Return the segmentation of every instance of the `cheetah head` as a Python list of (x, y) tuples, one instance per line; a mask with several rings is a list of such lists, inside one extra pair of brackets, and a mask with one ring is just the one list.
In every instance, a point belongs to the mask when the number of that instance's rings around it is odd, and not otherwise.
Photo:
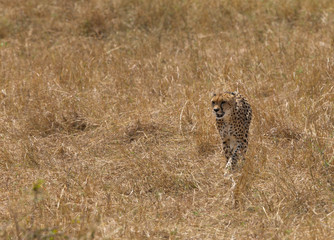
[(235, 93), (225, 92), (216, 92), (218, 93), (214, 93), (212, 99), (211, 98), (212, 106), (213, 110), (215, 115), (216, 115), (216, 119), (226, 119), (230, 118), (232, 111), (235, 106), (236, 99), (235, 101), (236, 94)]

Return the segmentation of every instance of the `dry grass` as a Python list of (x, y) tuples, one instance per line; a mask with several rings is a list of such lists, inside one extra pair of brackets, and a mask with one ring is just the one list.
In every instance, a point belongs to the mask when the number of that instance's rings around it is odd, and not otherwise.
[[(159, 0), (97, 0), (85, 1), (63, 0), (6, 0), (0, 2), (0, 232), (3, 239), (334, 239), (334, 56), (334, 2), (327, 0), (268, 0), (264, 1), (252, 0), (169, 1)], [(216, 88), (239, 91), (248, 98), (253, 107), (254, 117), (251, 127), (251, 139), (245, 167), (235, 177), (237, 184), (235, 189), (231, 191), (231, 180), (223, 176), (225, 164), (209, 103), (211, 92)], [(238, 207), (232, 203), (238, 199)]]

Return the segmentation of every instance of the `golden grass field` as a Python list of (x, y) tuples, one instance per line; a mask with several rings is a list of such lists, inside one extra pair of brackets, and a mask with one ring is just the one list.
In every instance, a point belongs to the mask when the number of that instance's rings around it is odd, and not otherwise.
[[(53, 0), (2, 0), (0, 7), (0, 239), (234, 239), (334, 239), (334, 0), (207, 0)], [(225, 162), (210, 103), (211, 93), (217, 89), (241, 92), (253, 107), (253, 119), (250, 131), (250, 142), (244, 167), (235, 173), (236, 186), (233, 190), (231, 179), (224, 177)]]

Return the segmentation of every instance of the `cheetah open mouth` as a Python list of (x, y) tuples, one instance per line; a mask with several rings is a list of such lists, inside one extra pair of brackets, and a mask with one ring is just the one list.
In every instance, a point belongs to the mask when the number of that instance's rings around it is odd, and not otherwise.
[(226, 113), (223, 112), (222, 114), (216, 113), (216, 117), (217, 119), (221, 119), (224, 115)]

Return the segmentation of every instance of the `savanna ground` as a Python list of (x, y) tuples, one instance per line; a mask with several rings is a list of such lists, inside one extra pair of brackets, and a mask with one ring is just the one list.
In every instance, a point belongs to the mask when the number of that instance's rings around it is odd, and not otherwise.
[[(5, 0), (0, 2), (0, 239), (334, 239), (334, 108), (334, 1), (326, 0), (249, 0), (171, 1), (157, 0), (95, 0), (90, 1), (68, 0)], [(224, 177), (225, 163), (210, 104), (211, 93), (216, 89), (237, 90), (247, 97), (253, 108), (250, 142), (245, 167), (236, 174), (236, 188), (231, 190), (231, 179)]]

